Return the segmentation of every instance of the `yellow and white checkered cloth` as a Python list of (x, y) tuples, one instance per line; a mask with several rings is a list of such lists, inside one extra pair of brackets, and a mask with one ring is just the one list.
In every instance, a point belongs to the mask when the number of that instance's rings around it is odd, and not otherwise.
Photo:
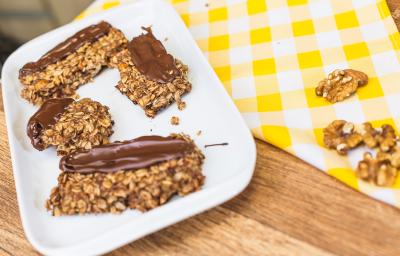
[[(362, 156), (362, 150), (356, 150), (347, 157), (340, 156), (334, 151), (325, 149), (322, 140), (322, 129), (335, 119), (343, 119), (357, 123), (371, 121), (375, 125), (389, 123), (400, 129), (400, 35), (391, 16), (385, 0), (185, 0), (170, 0), (188, 27), (193, 36), (213, 67), (255, 136), (273, 144), (297, 156), (360, 191), (393, 205), (400, 207), (400, 176), (393, 188), (381, 188), (370, 185), (356, 178), (353, 170)], [(322, 98), (315, 96), (314, 89), (320, 80), (326, 77), (328, 73), (339, 68), (351, 68), (363, 71), (370, 77), (368, 85), (358, 90), (357, 94), (343, 102), (332, 105)], [(107, 0), (98, 0), (77, 18), (82, 18), (96, 12), (136, 0), (111, 1)]]

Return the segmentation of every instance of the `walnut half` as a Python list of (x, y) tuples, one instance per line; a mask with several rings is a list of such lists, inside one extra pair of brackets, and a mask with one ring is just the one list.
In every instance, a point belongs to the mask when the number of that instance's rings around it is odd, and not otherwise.
[(316, 96), (321, 96), (327, 100), (332, 103), (340, 102), (349, 97), (360, 87), (366, 85), (368, 82), (368, 76), (363, 72), (351, 69), (347, 69), (343, 70), (336, 70), (329, 74), (327, 78), (321, 81), (315, 90)]
[(323, 130), (324, 138), (324, 142), (327, 147), (332, 149), (336, 149), (338, 153), (343, 155), (347, 154), (348, 150), (357, 147), (363, 140), (362, 135), (355, 130), (355, 126), (351, 123), (344, 120), (336, 120), (331, 123)]
[(364, 160), (360, 161), (356, 170), (356, 175), (361, 179), (379, 186), (390, 186), (394, 184), (397, 175), (398, 169), (391, 164), (390, 160), (384, 158), (378, 155), (377, 158), (372, 158), (374, 157), (368, 152), (364, 154)]

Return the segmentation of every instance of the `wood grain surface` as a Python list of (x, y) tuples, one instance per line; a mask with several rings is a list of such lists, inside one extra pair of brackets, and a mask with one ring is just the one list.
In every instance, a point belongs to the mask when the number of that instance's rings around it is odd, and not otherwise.
[[(264, 142), (257, 141), (257, 164), (254, 176), (249, 186), (239, 196), (224, 204), (127, 245), (109, 254), (113, 256), (134, 255), (208, 255), (217, 253), (221, 255), (388, 255), (400, 255), (400, 210), (372, 199), (355, 191), (296, 158)], [(12, 173), (3, 109), (1, 103), (0, 114), (0, 255), (38, 255), (26, 239), (21, 226)], [(400, 0), (387, 1), (399, 27), (400, 21)]]

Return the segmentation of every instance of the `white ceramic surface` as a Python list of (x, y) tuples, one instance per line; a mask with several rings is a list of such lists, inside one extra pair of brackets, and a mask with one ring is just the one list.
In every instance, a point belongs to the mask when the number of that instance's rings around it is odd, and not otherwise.
[[(158, 0), (149, 0), (122, 6), (62, 27), (41, 36), (29, 42), (20, 48), (9, 57), (2, 71), (3, 94), (13, 169), (21, 218), (27, 238), (37, 250), (47, 255), (92, 255), (106, 252), (222, 203), (235, 196), (245, 188), (251, 179), (255, 164), (256, 154), (255, 145), (251, 134), (225, 90), (178, 15), (170, 5)], [(133, 104), (114, 87), (119, 79), (118, 70), (107, 69), (95, 78), (94, 82), (81, 87), (78, 92), (81, 97), (89, 97), (109, 106), (115, 125), (111, 141), (129, 139), (142, 135), (153, 134), (167, 135), (172, 132), (183, 132), (189, 134), (202, 149), (206, 157), (204, 165), (205, 184), (202, 190), (185, 197), (176, 196), (167, 204), (145, 213), (129, 210), (120, 215), (107, 214), (94, 216), (53, 217), (45, 210), (44, 203), (52, 188), (57, 182), (59, 158), (53, 148), (40, 152), (33, 149), (26, 134), (26, 125), (29, 117), (38, 109), (19, 97), (21, 85), (18, 79), (18, 71), (26, 62), (35, 60), (58, 43), (82, 28), (104, 19), (123, 31), (129, 39), (141, 33), (140, 27), (152, 25), (154, 33), (160, 40), (168, 38), (164, 44), (168, 51), (188, 65), (190, 70), (189, 78), (193, 85), (193, 90), (183, 98), (187, 103), (187, 108), (183, 111), (178, 110), (175, 103), (153, 119), (147, 118), (141, 108)], [(170, 119), (172, 115), (178, 116), (182, 123), (178, 126), (170, 126)], [(204, 148), (205, 144), (227, 142), (229, 146)], [(203, 131), (200, 136), (195, 135), (199, 130)]]

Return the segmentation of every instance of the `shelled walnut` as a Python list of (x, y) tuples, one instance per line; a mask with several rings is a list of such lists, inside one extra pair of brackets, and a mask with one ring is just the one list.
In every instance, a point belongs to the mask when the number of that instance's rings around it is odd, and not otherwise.
[(355, 130), (355, 126), (351, 123), (344, 120), (336, 120), (329, 124), (323, 131), (324, 137), (324, 141), (325, 145), (329, 148), (334, 149), (340, 154), (347, 154), (348, 150), (357, 147), (361, 143), (363, 139), (362, 135)]
[(329, 74), (327, 78), (321, 81), (315, 90), (316, 95), (325, 98), (332, 103), (340, 102), (349, 97), (360, 87), (366, 85), (368, 82), (368, 76), (363, 72), (351, 69), (346, 69), (344, 70), (336, 70)]
[(371, 123), (367, 122), (356, 126), (353, 124), (344, 120), (335, 120), (326, 127), (323, 131), (325, 145), (329, 148), (334, 149), (340, 154), (345, 155), (349, 150), (358, 146), (364, 143), (367, 147), (378, 150), (377, 151), (376, 159), (368, 152), (364, 154), (364, 158), (359, 163), (356, 170), (356, 175), (361, 179), (379, 186), (390, 186), (394, 184), (397, 175), (400, 169), (400, 148), (397, 142), (398, 138), (394, 129), (391, 125), (385, 124), (378, 128), (374, 128)]
[(377, 158), (373, 158), (372, 154), (368, 152), (364, 154), (363, 160), (359, 162), (358, 166), (356, 170), (356, 175), (361, 179), (379, 186), (390, 186), (394, 184), (398, 171), (396, 167), (392, 165), (390, 160), (377, 156)]
[(385, 124), (386, 125), (382, 125), (382, 131), (379, 137), (378, 138), (380, 150), (384, 151), (384, 152), (388, 151), (396, 145), (397, 135), (396, 137), (395, 131), (391, 125)]
[(389, 152), (385, 152), (379, 151), (377, 154), (377, 159), (380, 161), (386, 161), (390, 162), (390, 164), (396, 168), (400, 168), (400, 149), (399, 147), (395, 147)]
[(335, 120), (323, 130), (324, 136), (324, 143), (328, 148), (335, 149), (341, 154), (346, 154), (348, 150), (354, 148), (363, 143), (370, 148), (380, 147), (378, 148), (384, 152), (390, 151), (396, 144), (397, 138), (395, 131), (391, 125), (387, 124), (382, 125), (380, 128), (374, 128), (371, 123), (367, 122), (357, 126), (344, 120)]
[(388, 151), (393, 148), (396, 144), (397, 137), (394, 129), (391, 125), (387, 124), (382, 125), (380, 128), (373, 128), (372, 124), (366, 121), (360, 128), (356, 129), (363, 137), (363, 142), (370, 148), (379, 147), (381, 151)]
[(371, 123), (367, 122), (363, 124), (362, 124), (358, 130), (359, 132), (363, 137), (363, 141), (367, 147), (368, 146), (370, 148), (375, 148), (378, 144), (378, 136), (380, 135), (380, 131), (374, 128), (373, 127)]

